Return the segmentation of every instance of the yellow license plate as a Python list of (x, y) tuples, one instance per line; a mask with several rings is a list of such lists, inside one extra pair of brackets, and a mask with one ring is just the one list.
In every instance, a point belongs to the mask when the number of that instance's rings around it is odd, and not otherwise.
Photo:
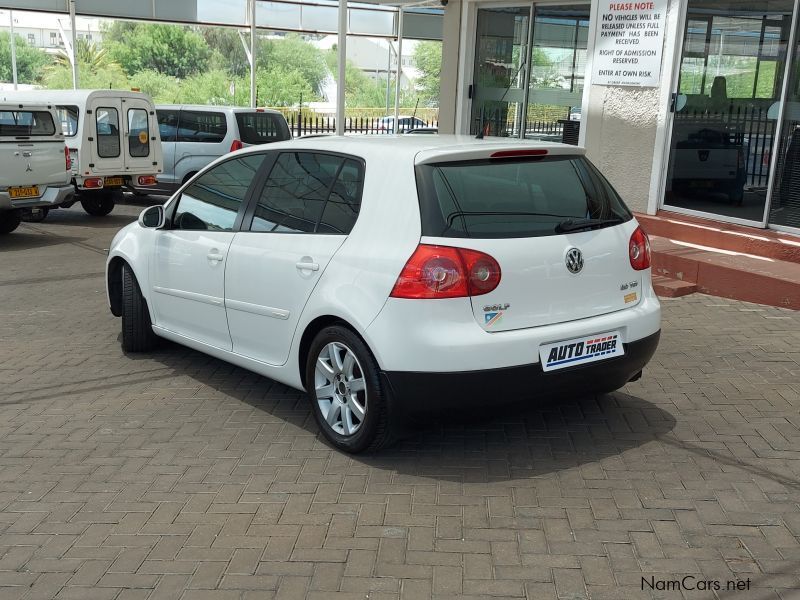
[(40, 194), (38, 186), (28, 186), (26, 187), (12, 187), (8, 188), (10, 198), (27, 198), (36, 197), (40, 196)]
[(104, 180), (104, 187), (115, 186), (120, 186), (124, 184), (124, 177), (106, 177)]

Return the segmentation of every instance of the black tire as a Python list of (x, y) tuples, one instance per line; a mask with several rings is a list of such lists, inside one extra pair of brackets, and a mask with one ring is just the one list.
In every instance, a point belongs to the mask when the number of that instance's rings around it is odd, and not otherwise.
[(0, 211), (0, 234), (8, 234), (14, 231), (19, 225), (21, 221), (22, 211), (19, 209), (13, 209), (9, 211)]
[(22, 220), (26, 222), (38, 223), (43, 222), (46, 218), (49, 212), (49, 207), (40, 207), (37, 209), (28, 209), (23, 212), (22, 216)]
[(197, 172), (190, 172), (185, 175), (182, 181), (182, 184), (184, 184), (188, 182)]
[[(351, 330), (341, 325), (332, 325), (320, 331), (311, 343), (306, 361), (305, 380), (312, 412), (319, 427), (326, 439), (337, 449), (350, 453), (374, 452), (392, 443), (392, 435), (389, 419), (389, 398), (380, 380), (378, 364), (366, 344)], [(356, 431), (350, 435), (344, 435), (336, 431), (326, 420), (316, 394), (316, 365), (321, 353), (332, 343), (338, 344), (355, 355), (357, 374), (363, 377), (365, 386), (364, 407), (364, 417)]]
[(96, 216), (105, 216), (112, 212), (115, 206), (114, 193), (107, 190), (92, 192), (81, 192), (80, 197), (80, 201), (83, 208), (89, 215)]
[(146, 303), (134, 274), (126, 263), (122, 268), (122, 347), (125, 352), (144, 352), (152, 350), (157, 345), (157, 337), (153, 331), (149, 311)]

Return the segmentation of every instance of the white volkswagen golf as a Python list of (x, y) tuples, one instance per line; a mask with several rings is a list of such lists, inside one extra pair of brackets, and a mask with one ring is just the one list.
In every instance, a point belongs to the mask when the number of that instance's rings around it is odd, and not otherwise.
[(485, 405), (569, 393), (610, 392), (639, 377), (657, 347), (660, 331), (660, 306), (651, 286), (649, 241), (616, 192), (576, 146), (450, 136), (305, 138), (239, 151), (218, 159), (190, 180), (163, 206), (150, 207), (114, 237), (107, 262), (107, 292), (112, 313), (122, 317), (122, 347), (129, 352), (150, 350), (160, 335), (309, 393), (311, 408), (323, 434), (338, 448), (352, 453), (380, 447), (390, 440), (401, 417), (421, 411), (454, 409), (475, 402)]

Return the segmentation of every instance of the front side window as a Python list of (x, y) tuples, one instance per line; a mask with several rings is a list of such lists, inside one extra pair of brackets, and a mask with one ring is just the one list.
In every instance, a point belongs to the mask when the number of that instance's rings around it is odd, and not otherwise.
[(112, 158), (120, 156), (120, 148), (119, 119), (117, 109), (109, 107), (101, 107), (96, 109), (97, 141), (97, 148), (98, 156), (102, 158)]
[(56, 110), (64, 135), (71, 138), (77, 134), (79, 122), (79, 111), (78, 106), (72, 105), (62, 105), (57, 106)]
[(633, 216), (611, 186), (589, 161), (580, 156), (551, 156), (534, 159), (467, 161), (422, 165), (417, 168), (423, 236), (470, 238), (515, 238), (557, 235), (559, 224), (567, 220), (586, 219), (608, 220), (610, 224), (629, 220)]
[(249, 188), (264, 158), (264, 154), (254, 154), (221, 163), (202, 175), (184, 191), (179, 199), (172, 222), (174, 229), (189, 230), (232, 231), (239, 211)]
[(281, 153), (265, 184), (257, 204), (251, 230), (257, 232), (296, 233), (323, 233), (348, 234), (354, 225), (358, 213), (363, 176), (363, 170), (357, 161), (339, 156), (307, 152)]
[(28, 137), (37, 136), (53, 136), (56, 132), (56, 127), (51, 114), (46, 111), (36, 111), (21, 110), (17, 111), (0, 111), (0, 136)]
[(225, 114), (220, 112), (204, 111), (196, 111), (182, 110), (180, 116), (180, 127), (178, 133), (178, 141), (190, 142), (213, 143), (222, 143), (227, 133), (227, 126)]
[(145, 109), (136, 108), (128, 109), (128, 140), (130, 157), (147, 157), (150, 153), (150, 141), (148, 115)]
[(157, 109), (157, 118), (159, 129), (160, 138), (162, 142), (173, 142), (177, 141), (179, 110), (171, 110)]

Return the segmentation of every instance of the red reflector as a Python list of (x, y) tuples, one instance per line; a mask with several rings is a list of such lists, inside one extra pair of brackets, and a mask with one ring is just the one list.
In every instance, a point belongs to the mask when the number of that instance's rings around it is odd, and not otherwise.
[(70, 152), (69, 148), (66, 146), (64, 147), (65, 163), (65, 170), (70, 171), (71, 169), (71, 161)]
[(88, 189), (98, 189), (103, 187), (103, 179), (98, 177), (94, 178), (86, 178), (83, 183), (83, 186)]
[(144, 186), (155, 185), (157, 182), (156, 177), (152, 175), (144, 175), (138, 177), (138, 185)]
[(541, 156), (549, 154), (547, 149), (517, 149), (515, 150), (504, 150), (495, 152), (490, 155), (490, 158), (509, 158), (531, 156)]
[(498, 286), (501, 278), (500, 266), (494, 258), (482, 252), (461, 248), (420, 244), (405, 265), (390, 295), (395, 298), (418, 299), (433, 299), (462, 297), (483, 295), (492, 291)]
[(643, 270), (649, 268), (651, 264), (651, 252), (649, 240), (645, 232), (641, 227), (637, 227), (631, 236), (629, 243), (629, 252), (630, 264), (634, 270)]
[(241, 140), (235, 139), (232, 143), (231, 145), (230, 152), (233, 152), (242, 148), (243, 148), (243, 144)]

